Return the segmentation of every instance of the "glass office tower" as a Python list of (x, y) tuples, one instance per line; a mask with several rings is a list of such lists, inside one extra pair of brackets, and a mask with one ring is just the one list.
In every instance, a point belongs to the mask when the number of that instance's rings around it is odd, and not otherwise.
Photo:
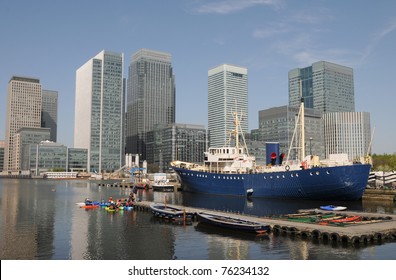
[(146, 160), (146, 144), (147, 132), (153, 130), (155, 125), (164, 124), (170, 124), (175, 122), (175, 80), (171, 63), (171, 55), (167, 53), (149, 50), (145, 49), (141, 49), (132, 55), (131, 63), (129, 67), (128, 85), (126, 139), (126, 149), (127, 153), (140, 154), (142, 160)]
[(225, 145), (229, 138), (229, 132), (235, 130), (235, 126), (233, 117), (233, 113), (241, 114), (241, 126), (243, 133), (248, 133), (248, 72), (246, 68), (225, 64), (208, 70), (208, 125), (210, 142), (210, 146), (215, 147), (220, 147)]
[(58, 105), (58, 93), (57, 91), (49, 90), (43, 90), (42, 93), (42, 127), (45, 128), (50, 128), (50, 141), (55, 142), (57, 141), (57, 127)]
[(97, 55), (82, 66), (76, 72), (76, 89), (75, 112), (74, 143), (74, 148), (84, 148), (88, 150), (88, 165), (91, 172), (111, 172), (122, 167), (124, 159), (124, 106), (125, 104), (123, 90), (123, 54), (106, 51), (102, 51)]
[(354, 84), (353, 73), (353, 69), (348, 67), (324, 61), (319, 61), (306, 68), (297, 68), (289, 71), (288, 75), (289, 83), (289, 106), (300, 106), (300, 79), (302, 82), (302, 97), (304, 97), (304, 103), (306, 108), (318, 109), (324, 113), (331, 112), (351, 112), (355, 111)]

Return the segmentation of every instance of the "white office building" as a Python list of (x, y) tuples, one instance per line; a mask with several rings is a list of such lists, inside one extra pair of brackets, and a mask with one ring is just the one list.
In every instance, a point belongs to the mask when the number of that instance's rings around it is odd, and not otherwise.
[(325, 152), (327, 157), (331, 154), (335, 154), (344, 153), (348, 154), (349, 159), (352, 160), (358, 159), (367, 155), (367, 153), (371, 153), (370, 148), (371, 135), (370, 126), (370, 113), (366, 112), (333, 112), (324, 114), (323, 117), (325, 141)]
[(235, 129), (233, 114), (236, 112), (242, 116), (241, 122), (241, 126), (243, 133), (248, 133), (248, 70), (245, 68), (227, 64), (223, 64), (208, 71), (208, 125), (210, 146), (215, 147), (220, 147), (225, 145), (229, 139), (229, 132)]
[(123, 54), (110, 52), (106, 51), (102, 51), (79, 68), (76, 72), (75, 122), (74, 131), (74, 148), (84, 148), (88, 150), (88, 166), (91, 172), (113, 171), (118, 169), (123, 166), (124, 158), (124, 133), (125, 101), (123, 85)]
[(25, 127), (34, 128), (41, 128), (42, 94), (42, 86), (39, 79), (34, 78), (13, 76), (10, 80), (8, 86), (7, 114), (6, 117), (6, 139), (4, 161), (4, 170), (12, 170), (14, 165), (13, 162), (14, 136), (18, 130)]

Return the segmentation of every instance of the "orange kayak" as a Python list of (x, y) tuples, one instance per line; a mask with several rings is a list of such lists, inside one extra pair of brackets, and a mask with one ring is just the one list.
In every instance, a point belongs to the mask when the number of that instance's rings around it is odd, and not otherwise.
[(82, 205), (84, 206), (80, 206), (80, 208), (90, 209), (99, 208), (99, 205)]
[(340, 219), (332, 220), (329, 222), (336, 223), (353, 222), (359, 221), (363, 218), (360, 216), (352, 216), (344, 218)]

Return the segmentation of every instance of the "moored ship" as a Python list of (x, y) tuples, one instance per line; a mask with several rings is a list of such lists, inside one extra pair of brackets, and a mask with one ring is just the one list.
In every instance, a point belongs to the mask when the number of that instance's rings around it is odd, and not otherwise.
[[(269, 198), (289, 198), (319, 200), (360, 200), (366, 188), (371, 167), (371, 161), (368, 156), (357, 162), (350, 162), (346, 154), (331, 154), (327, 160), (319, 160), (319, 156), (305, 155), (305, 146), (300, 144), (299, 159), (289, 160), (290, 148), (286, 159), (284, 154), (271, 153), (271, 159), (279, 158), (280, 164), (273, 163), (263, 166), (257, 165), (254, 157), (249, 155), (243, 136), (243, 145), (239, 143), (240, 124), (238, 115), (233, 113), (235, 128), (232, 133), (235, 137), (234, 146), (228, 145), (223, 147), (211, 148), (204, 154), (204, 163), (200, 164), (178, 161), (172, 161), (171, 166), (180, 177), (183, 191), (212, 194), (245, 196)], [(299, 124), (296, 123), (296, 129), (292, 137), (297, 133), (297, 128), (300, 127), (299, 138), (304, 144), (304, 104), (302, 99), (298, 120)]]

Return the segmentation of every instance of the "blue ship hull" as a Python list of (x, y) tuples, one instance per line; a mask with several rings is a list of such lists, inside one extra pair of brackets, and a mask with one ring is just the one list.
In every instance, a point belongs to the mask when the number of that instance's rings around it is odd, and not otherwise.
[(362, 197), (368, 182), (368, 178), (371, 166), (368, 164), (356, 164), (352, 165), (329, 167), (324, 167), (302, 170), (248, 174), (229, 174), (195, 171), (182, 168), (172, 167), (180, 177), (183, 191), (201, 193), (224, 195), (246, 196), (249, 190), (253, 190), (251, 197), (276, 198), (304, 199), (317, 200), (358, 200)]

